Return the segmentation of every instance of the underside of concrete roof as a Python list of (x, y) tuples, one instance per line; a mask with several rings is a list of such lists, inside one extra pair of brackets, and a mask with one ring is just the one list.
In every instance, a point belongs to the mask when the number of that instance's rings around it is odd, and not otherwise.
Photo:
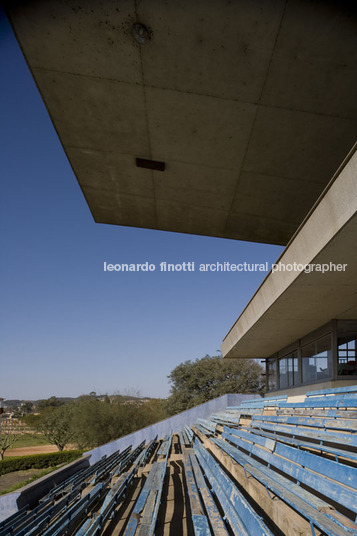
[[(356, 8), (353, 2), (308, 2), (300, 0), (222, 0), (188, 1), (128, 0), (82, 1), (48, 0), (29, 2), (7, 2), (6, 10), (31, 71), (96, 222), (278, 244), (287, 243), (354, 143), (357, 129), (356, 71), (357, 55)], [(138, 167), (138, 158), (144, 160), (144, 167)]]

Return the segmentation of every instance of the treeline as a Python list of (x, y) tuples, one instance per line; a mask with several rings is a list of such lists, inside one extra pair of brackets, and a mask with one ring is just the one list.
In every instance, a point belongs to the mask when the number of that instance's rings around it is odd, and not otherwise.
[(39, 415), (26, 415), (24, 419), (28, 426), (41, 433), (47, 438), (50, 443), (56, 445), (60, 451), (70, 444), (79, 449), (92, 448), (101, 445), (166, 418), (166, 401), (158, 399), (153, 399), (143, 402), (138, 399), (134, 401), (128, 401), (119, 396), (111, 398), (106, 396), (103, 401), (92, 395), (84, 395), (74, 401), (58, 405), (47, 406)]
[(40, 415), (28, 415), (24, 417), (28, 425), (39, 431), (62, 451), (69, 443), (80, 449), (96, 447), (150, 425), (161, 420), (227, 393), (262, 393), (264, 385), (261, 366), (254, 360), (241, 359), (237, 360), (224, 360), (219, 356), (205, 356), (204, 358), (185, 362), (177, 366), (168, 377), (171, 383), (171, 393), (168, 399), (143, 399), (121, 396), (98, 398), (94, 392), (66, 403), (54, 397), (42, 402)]

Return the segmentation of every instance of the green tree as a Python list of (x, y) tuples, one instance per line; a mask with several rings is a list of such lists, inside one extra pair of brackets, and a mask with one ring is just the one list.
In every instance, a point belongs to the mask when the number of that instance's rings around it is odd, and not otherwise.
[(256, 361), (249, 359), (241, 359), (233, 360), (223, 359), (219, 356), (210, 356), (206, 355), (205, 357), (194, 361), (189, 360), (179, 365), (172, 371), (168, 377), (172, 384), (170, 396), (167, 401), (167, 410), (170, 415), (178, 413), (215, 398), (228, 393), (261, 393), (263, 390), (262, 368)]
[(43, 399), (38, 402), (37, 407), (39, 411), (42, 411), (49, 408), (57, 408), (65, 404), (66, 403), (62, 400), (61, 400), (54, 396), (51, 396), (51, 397), (47, 399)]
[(91, 395), (83, 395), (76, 400), (73, 407), (73, 417), (72, 424), (74, 431), (74, 440), (79, 448), (91, 447), (95, 447), (105, 443), (113, 439), (112, 434), (113, 413), (111, 404), (105, 403), (100, 401), (95, 397)]
[(79, 448), (90, 448), (98, 446), (133, 432), (160, 420), (166, 417), (166, 415), (163, 401), (151, 400), (144, 402), (140, 399), (133, 397), (127, 397), (118, 395), (111, 400), (108, 396), (102, 401), (89, 395), (85, 395), (78, 398), (74, 405), (72, 424), (75, 431), (74, 440)]
[(145, 416), (147, 422), (146, 426), (165, 419), (169, 416), (167, 412), (167, 401), (164, 399), (152, 399), (145, 403), (143, 408)]
[(4, 428), (4, 427), (1, 423), (0, 426), (0, 460), (3, 460), (5, 451), (12, 446), (12, 444), (16, 442), (18, 438), (18, 434), (14, 433), (9, 430)]
[(72, 424), (74, 411), (73, 410), (73, 404), (67, 404), (58, 407), (55, 409), (49, 409), (42, 412), (38, 421), (37, 428), (49, 441), (52, 444), (56, 445), (59, 451), (63, 450), (67, 444), (71, 442), (74, 436), (74, 430)]
[(21, 420), (30, 428), (34, 430), (35, 431), (37, 430), (40, 419), (41, 421), (41, 416), (37, 414), (34, 414), (30, 413), (24, 415)]
[(21, 406), (22, 411), (25, 413), (31, 413), (33, 410), (33, 403), (29, 401), (25, 401)]

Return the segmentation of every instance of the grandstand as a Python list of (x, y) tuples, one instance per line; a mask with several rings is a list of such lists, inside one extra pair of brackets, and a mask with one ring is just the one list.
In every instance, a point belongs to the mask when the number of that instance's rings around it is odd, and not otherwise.
[(117, 450), (86, 467), (81, 468), (61, 483), (49, 490), (33, 504), (24, 506), (0, 522), (0, 536), (49, 536), (66, 534), (76, 536), (104, 535), (141, 536), (157, 535), (243, 535), (250, 536), (313, 535), (344, 536), (357, 535), (357, 386), (308, 392), (304, 397), (293, 399), (284, 396), (243, 400), (238, 406), (230, 406), (205, 418), (198, 418), (196, 423), (168, 433), (163, 437), (141, 442), (135, 446), (135, 436), (131, 446)]
[[(224, 338), (222, 349), (224, 358), (262, 358), (266, 363), (268, 398), (244, 400), (209, 414), (201, 413), (194, 424), (186, 414), (180, 423), (168, 421), (88, 453), (79, 469), (33, 503), (33, 487), (3, 499), (0, 536), (51, 535), (210, 535), (345, 536), (357, 534), (357, 336), (356, 277), (357, 269), (356, 122), (356, 5), (352, 2), (307, 2), (303, 0), (225, 1), (187, 2), (184, 10), (180, 2), (124, 2), (122, 10), (112, 1), (74, 3), (60, 0), (53, 2), (5, 2), (7, 13), (66, 153), (96, 222), (287, 245), (280, 259), (281, 264), (347, 266), (345, 271), (272, 271)], [(138, 24), (149, 40), (138, 41)]]

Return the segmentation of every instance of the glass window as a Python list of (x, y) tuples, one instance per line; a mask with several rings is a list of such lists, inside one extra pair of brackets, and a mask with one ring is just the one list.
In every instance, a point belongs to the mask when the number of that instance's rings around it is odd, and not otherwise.
[(338, 338), (338, 375), (357, 375), (357, 362), (356, 347), (357, 347), (356, 340), (357, 336), (353, 336), (342, 338)]
[(298, 363), (297, 352), (295, 351), (289, 355), (282, 358), (278, 361), (279, 367), (279, 387), (282, 388), (290, 387), (299, 384)]
[(284, 388), (288, 387), (288, 370), (287, 365), (288, 367), (288, 362), (287, 358), (283, 358), (279, 360), (279, 386), (280, 388)]
[(346, 376), (357, 376), (357, 320), (337, 320), (337, 372), (339, 376), (343, 376), (347, 380)]
[(331, 336), (328, 335), (312, 343), (302, 347), (301, 351), (302, 361), (302, 378), (303, 384), (330, 378), (332, 377), (332, 359)]
[(297, 385), (299, 383), (298, 364), (297, 352), (294, 352), (288, 359), (288, 378), (289, 386)]
[(268, 390), (273, 390), (277, 388), (277, 363), (275, 359), (273, 360), (269, 360), (267, 363), (268, 383)]

